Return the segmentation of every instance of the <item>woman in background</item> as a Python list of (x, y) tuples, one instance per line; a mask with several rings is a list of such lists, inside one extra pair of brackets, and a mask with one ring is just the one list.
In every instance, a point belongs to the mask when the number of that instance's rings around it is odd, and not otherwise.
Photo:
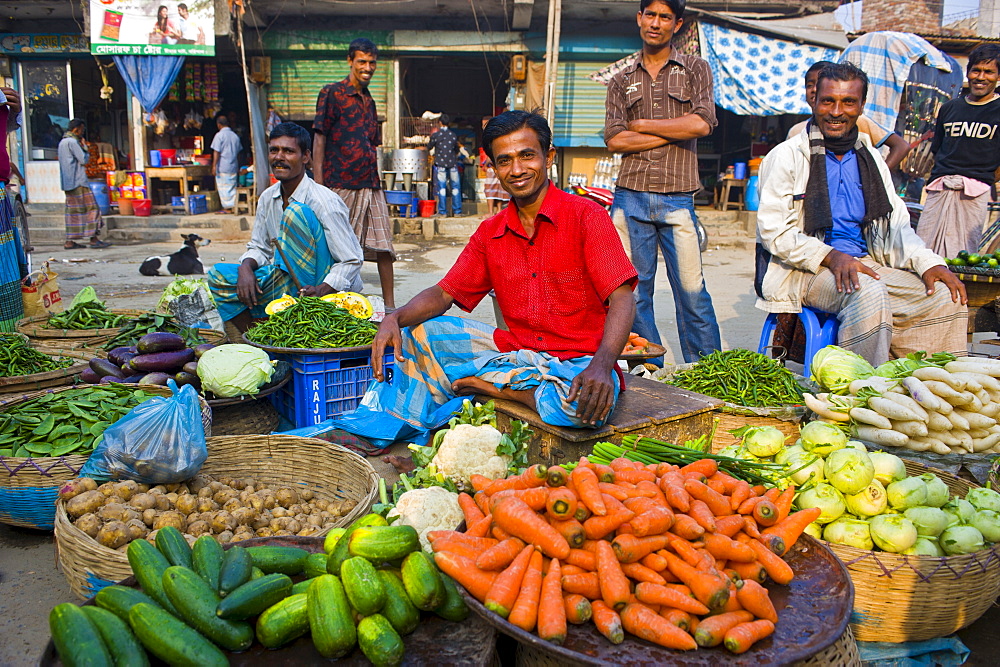
[(11, 173), (11, 162), (7, 151), (6, 134), (17, 129), (20, 125), (20, 113), (21, 107), (19, 95), (12, 88), (0, 87), (0, 127), (6, 128), (4, 135), (4, 141), (0, 141), (0, 331), (14, 331), (16, 323), (23, 316), (23, 305), (21, 293), (21, 281), (27, 274), (27, 258), (22, 247), (22, 242), (12, 223), (14, 215), (12, 204), (7, 195), (7, 186)]
[[(481, 146), (479, 152), (479, 166), (485, 171), (486, 175), (484, 179), (484, 197), (486, 198), (489, 208), (489, 215), (494, 215), (500, 212), (509, 199), (509, 195), (502, 187), (490, 160)], [(482, 122), (484, 128), (492, 117), (483, 117)]]
[(173, 22), (168, 19), (168, 8), (164, 5), (160, 5), (157, 11), (157, 16), (153, 31), (150, 34), (150, 44), (176, 44), (177, 40), (175, 36), (177, 29)]

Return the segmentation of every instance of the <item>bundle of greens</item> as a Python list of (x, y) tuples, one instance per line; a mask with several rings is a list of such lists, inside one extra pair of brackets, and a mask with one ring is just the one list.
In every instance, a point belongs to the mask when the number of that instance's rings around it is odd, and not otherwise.
[(115, 314), (108, 311), (103, 302), (99, 300), (93, 287), (87, 286), (80, 291), (71, 302), (70, 308), (61, 313), (51, 315), (45, 324), (45, 328), (75, 330), (109, 328), (117, 328), (126, 322), (128, 316), (121, 314)]
[(173, 316), (156, 313), (147, 313), (131, 319), (123, 325), (119, 332), (104, 345), (104, 349), (109, 351), (118, 347), (128, 347), (136, 345), (139, 339), (150, 333), (159, 332), (173, 333), (182, 336), (189, 348), (206, 342), (198, 333), (197, 329), (178, 326), (174, 320)]

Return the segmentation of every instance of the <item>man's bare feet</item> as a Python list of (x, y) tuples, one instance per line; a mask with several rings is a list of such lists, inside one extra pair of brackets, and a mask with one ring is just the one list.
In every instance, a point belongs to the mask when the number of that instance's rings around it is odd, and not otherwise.
[(489, 396), (495, 398), (501, 398), (500, 391), (492, 383), (475, 376), (465, 377), (455, 381), (452, 386), (452, 390), (458, 395), (473, 395), (480, 394)]
[(407, 457), (395, 455), (390, 455), (382, 458), (383, 462), (389, 463), (401, 474), (412, 472), (416, 468), (411, 457)]

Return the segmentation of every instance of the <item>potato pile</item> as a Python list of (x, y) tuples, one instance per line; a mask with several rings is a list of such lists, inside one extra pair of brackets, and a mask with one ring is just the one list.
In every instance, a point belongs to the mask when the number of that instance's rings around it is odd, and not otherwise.
[(352, 500), (328, 501), (314, 497), (312, 490), (283, 487), (275, 489), (253, 478), (213, 477), (202, 473), (183, 483), (151, 486), (130, 480), (100, 484), (90, 478), (77, 478), (60, 487), (59, 495), (73, 524), (103, 546), (124, 552), (129, 542), (142, 538), (154, 543), (156, 531), (165, 526), (174, 526), (191, 542), (201, 535), (212, 535), (221, 543), (240, 541), (257, 537), (316, 535), (334, 527), (339, 518), (348, 514), (358, 504)]

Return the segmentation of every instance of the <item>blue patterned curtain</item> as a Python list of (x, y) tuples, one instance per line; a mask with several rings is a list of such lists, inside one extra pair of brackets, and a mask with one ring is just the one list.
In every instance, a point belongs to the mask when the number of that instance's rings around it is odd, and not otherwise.
[(184, 63), (184, 56), (116, 56), (113, 59), (129, 90), (139, 101), (146, 112), (153, 112), (167, 94)]

